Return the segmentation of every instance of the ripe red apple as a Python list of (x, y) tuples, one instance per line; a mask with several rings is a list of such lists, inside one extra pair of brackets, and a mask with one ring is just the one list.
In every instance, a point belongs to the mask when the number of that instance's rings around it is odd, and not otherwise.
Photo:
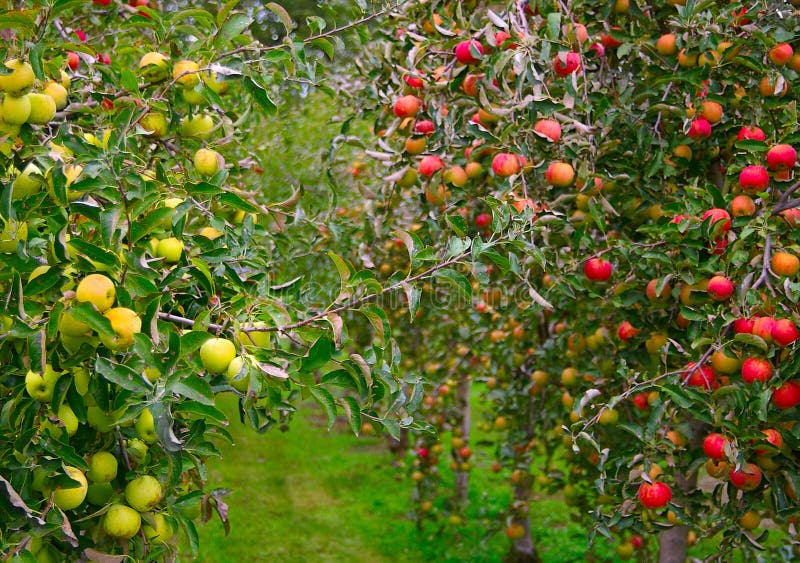
[(745, 318), (740, 318), (735, 320), (733, 326), (735, 334), (753, 334), (754, 320)]
[(394, 102), (393, 111), (396, 116), (401, 118), (412, 117), (416, 115), (420, 108), (420, 99), (413, 95), (405, 95)]
[(111, 60), (109, 55), (107, 54), (101, 53), (99, 54), (98, 55), (97, 60), (100, 64), (109, 65), (111, 64)]
[(773, 371), (772, 365), (768, 360), (761, 358), (746, 358), (742, 364), (741, 373), (743, 380), (747, 383), (752, 385), (757, 380), (763, 383), (767, 382), (772, 377)]
[(683, 380), (686, 385), (696, 387), (702, 387), (708, 390), (712, 389), (716, 383), (716, 374), (711, 366), (706, 366), (696, 367), (696, 362), (692, 362), (687, 365), (683, 375)]
[(494, 34), (495, 45), (502, 50), (509, 50), (517, 48), (519, 44), (512, 42), (507, 41), (513, 37), (510, 34), (504, 31), (499, 31)]
[(619, 326), (617, 332), (618, 337), (624, 342), (626, 342), (631, 339), (637, 336), (641, 332), (628, 321), (623, 321)]
[(760, 165), (749, 165), (740, 172), (739, 179), (739, 185), (742, 190), (749, 193), (756, 193), (766, 190), (769, 186), (769, 174), (766, 168)]
[(666, 300), (671, 293), (671, 287), (669, 283), (665, 284), (660, 293), (656, 293), (660, 279), (653, 279), (648, 282), (645, 293), (648, 298), (651, 302), (662, 302)]
[(776, 407), (783, 409), (787, 409), (792, 408), (800, 404), (800, 381), (796, 380), (790, 380), (792, 381), (787, 381), (773, 391), (772, 400)]
[(743, 126), (739, 131), (737, 135), (737, 140), (747, 140), (766, 141), (766, 136), (763, 130), (757, 126), (750, 127), (748, 126)]
[(429, 452), (427, 448), (421, 447), (417, 449), (417, 454), (419, 458), (425, 459), (429, 456)]
[(584, 265), (584, 273), (587, 278), (592, 281), (606, 281), (610, 278), (612, 271), (612, 264), (609, 262), (600, 258), (589, 258)]
[(796, 326), (790, 319), (778, 319), (772, 329), (771, 335), (775, 344), (782, 347), (788, 346), (797, 340), (800, 335)]
[(642, 548), (644, 541), (642, 537), (643, 536), (635, 535), (630, 538), (630, 542), (632, 546), (636, 549), (638, 549)]
[(760, 485), (762, 477), (761, 469), (755, 463), (747, 463), (739, 469), (735, 469), (730, 471), (729, 475), (731, 483), (737, 488), (744, 491), (751, 491), (756, 489)]
[(73, 32), (80, 42), (85, 42), (87, 38), (86, 33), (81, 29), (77, 29), (73, 31)]
[(726, 210), (719, 208), (712, 208), (705, 212), (702, 217), (702, 221), (710, 220), (711, 224), (717, 227), (717, 222), (724, 221), (721, 227), (721, 231), (728, 232), (731, 227), (731, 218)]
[[(793, 168), (797, 161), (797, 151), (791, 145), (785, 144), (781, 144), (771, 147), (767, 153), (767, 164), (770, 169), (774, 170), (778, 173), (785, 173)], [(786, 179), (786, 177), (778, 179)]]
[(562, 130), (560, 123), (557, 121), (549, 119), (540, 119), (534, 126), (534, 132), (541, 136), (546, 138), (556, 144), (561, 138)]
[(76, 71), (78, 69), (80, 62), (80, 58), (76, 52), (69, 52), (67, 56), (67, 65), (72, 71)]
[(420, 89), (424, 87), (424, 81), (419, 77), (411, 76), (407, 75), (402, 79), (407, 83), (409, 87), (413, 88)]
[(521, 169), (519, 157), (515, 154), (509, 153), (497, 153), (492, 160), (492, 169), (495, 175), (502, 177), (509, 177), (518, 174)]
[(644, 411), (648, 409), (649, 407), (648, 397), (648, 393), (639, 393), (633, 396), (633, 402), (637, 409)]
[(561, 52), (556, 57), (553, 64), (555, 72), (560, 76), (566, 76), (575, 72), (581, 67), (581, 58), (579, 53), (573, 52)]
[(588, 51), (593, 52), (596, 57), (604, 57), (606, 48), (602, 43), (593, 43), (588, 49)]
[(476, 217), (475, 222), (476, 227), (481, 230), (486, 229), (490, 227), (492, 222), (492, 218), (491, 214), (485, 213), (481, 213)]
[(770, 344), (772, 341), (772, 332), (777, 320), (771, 317), (756, 317), (754, 321), (752, 334), (760, 337)]
[(772, 63), (778, 66), (784, 66), (789, 63), (794, 53), (793, 48), (788, 43), (780, 43), (769, 49), (768, 56)]
[(671, 489), (666, 483), (658, 482), (651, 483), (642, 483), (639, 488), (638, 493), (638, 497), (641, 504), (646, 508), (654, 509), (666, 506), (672, 497)]
[(472, 453), (470, 448), (467, 446), (463, 446), (458, 450), (458, 454), (463, 460), (467, 460), (471, 457)]
[(575, 175), (574, 169), (569, 163), (559, 162), (551, 162), (546, 171), (545, 176), (547, 183), (556, 187), (568, 187), (573, 183)]
[(423, 120), (415, 123), (415, 133), (420, 134), (431, 135), (435, 130), (435, 124), (430, 120)]
[(720, 460), (725, 458), (724, 448), (728, 441), (724, 436), (718, 433), (712, 433), (707, 435), (703, 442), (703, 450), (706, 456), (715, 460)]
[(716, 275), (709, 280), (707, 290), (708, 295), (715, 301), (723, 301), (728, 299), (733, 293), (735, 288), (733, 283), (723, 275)]
[(420, 160), (419, 169), (419, 173), (426, 177), (430, 177), (443, 168), (444, 164), (440, 157), (433, 155), (427, 155)]
[(691, 124), (688, 133), (687, 133), (689, 137), (695, 140), (704, 139), (710, 137), (711, 133), (711, 124), (706, 118), (697, 118)]
[(755, 203), (751, 197), (747, 195), (736, 195), (731, 203), (731, 213), (733, 217), (740, 217), (745, 216), (749, 217), (754, 215), (756, 211)]
[(774, 456), (781, 450), (784, 444), (784, 439), (780, 432), (776, 429), (771, 428), (762, 430), (762, 432), (765, 436), (764, 440), (778, 450), (778, 452), (770, 448), (755, 448), (754, 453), (758, 456)]
[(484, 52), (482, 44), (478, 41), (474, 39), (470, 39), (457, 44), (455, 48), (455, 56), (459, 63), (466, 64), (473, 64), (479, 62)]

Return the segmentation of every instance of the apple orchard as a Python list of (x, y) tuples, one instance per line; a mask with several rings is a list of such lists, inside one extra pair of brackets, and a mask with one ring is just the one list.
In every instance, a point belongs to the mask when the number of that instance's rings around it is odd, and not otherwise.
[[(197, 524), (217, 514), (227, 523), (227, 506), (205, 476), (205, 462), (230, 435), (214, 396), (236, 393), (240, 417), (259, 430), (286, 427), (307, 398), (317, 402), (331, 423), (342, 414), (356, 433), (383, 433), (404, 443), (414, 515), (421, 529), (438, 521), (458, 529), (465, 521), (474, 455), (479, 447), (495, 457), (491, 470), (506, 478), (514, 499), (485, 531), (508, 536), (508, 561), (540, 561), (528, 510), (541, 494), (561, 497), (594, 540), (611, 538), (621, 559), (684, 561), (694, 543), (716, 561), (742, 550), (787, 559), (798, 550), (800, 361), (793, 354), (798, 338), (800, 183), (796, 181), (800, 15), (797, 2), (689, 0), (455, 1), (357, 2), (347, 23), (309, 18), (306, 37), (297, 34), (288, 13), (274, 2), (263, 5), (290, 34), (285, 41), (265, 46), (250, 33), (252, 15), (234, 0), (213, 9), (160, 10), (158, 3), (56, 0), (1, 13), (5, 52), (0, 130), (2, 144), (0, 390), (0, 547), (19, 561), (83, 560), (121, 555), (154, 561), (197, 548)], [(323, 69), (348, 33), (357, 33), (351, 81), (335, 99), (345, 117), (329, 163), (345, 141), (365, 147), (344, 180), (326, 188), (275, 186), (259, 159), (276, 158), (253, 143), (264, 120), (280, 120), (277, 104), (302, 84), (328, 92)], [(373, 120), (371, 133), (354, 138), (350, 123), (366, 114)], [(476, 424), (493, 438), (473, 443), (469, 432)], [(454, 473), (454, 490), (446, 490), (442, 475), (447, 465)], [(481, 415), (470, 410), (474, 395), (480, 395)]]

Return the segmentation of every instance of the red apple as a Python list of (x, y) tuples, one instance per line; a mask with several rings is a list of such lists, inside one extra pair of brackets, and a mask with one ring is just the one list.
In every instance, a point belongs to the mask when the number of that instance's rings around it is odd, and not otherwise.
[(760, 485), (762, 477), (761, 469), (755, 463), (747, 463), (739, 469), (735, 469), (730, 471), (729, 475), (731, 483), (737, 488), (744, 491), (751, 491), (756, 489)]
[(555, 72), (560, 76), (566, 76), (575, 72), (581, 67), (581, 58), (579, 53), (573, 52), (562, 52), (557, 55), (553, 64)]
[(492, 222), (492, 218), (491, 214), (485, 213), (481, 213), (476, 217), (475, 222), (476, 227), (482, 230), (489, 228)]
[(568, 187), (573, 183), (575, 175), (574, 169), (569, 163), (559, 162), (551, 162), (546, 171), (545, 176), (547, 183), (556, 187)]
[(434, 123), (430, 120), (423, 120), (415, 123), (415, 133), (420, 134), (431, 135), (435, 131), (435, 127)]
[(715, 301), (723, 301), (728, 299), (733, 293), (735, 288), (733, 283), (724, 276), (716, 275), (711, 278), (708, 283), (707, 290), (708, 295)]
[(765, 436), (764, 440), (778, 450), (778, 452), (771, 448), (755, 448), (754, 453), (758, 456), (774, 456), (782, 449), (784, 442), (782, 435), (778, 430), (771, 428), (762, 430), (762, 432)]
[(619, 326), (617, 332), (618, 337), (624, 342), (626, 342), (632, 338), (636, 337), (640, 333), (639, 329), (635, 328), (629, 321), (623, 321)]
[(749, 217), (754, 215), (756, 211), (755, 203), (751, 197), (747, 195), (736, 195), (731, 202), (731, 213), (733, 217), (740, 217), (745, 216)]
[(639, 488), (638, 493), (638, 497), (641, 504), (646, 508), (654, 509), (666, 506), (672, 497), (671, 488), (666, 484), (659, 481), (654, 483), (642, 483)]
[(792, 408), (800, 404), (800, 381), (796, 380), (791, 380), (784, 383), (773, 391), (772, 400), (776, 407), (783, 409), (787, 409)]
[(711, 133), (711, 124), (706, 118), (697, 118), (691, 124), (688, 133), (689, 137), (695, 140), (704, 139), (710, 137)]
[(747, 140), (766, 141), (766, 136), (763, 130), (756, 126), (751, 127), (747, 126), (743, 126), (739, 131), (737, 135), (737, 140)]
[(420, 89), (424, 87), (424, 82), (421, 78), (413, 76), (406, 75), (403, 79), (407, 83), (409, 87), (413, 88)]
[(637, 409), (644, 411), (648, 409), (649, 407), (648, 397), (648, 393), (639, 393), (633, 396), (633, 402)]
[(72, 71), (76, 71), (78, 69), (80, 62), (80, 58), (76, 52), (69, 52), (67, 56), (67, 65)]
[(779, 144), (770, 148), (767, 153), (767, 164), (769, 168), (778, 172), (785, 172), (792, 169), (795, 165), (797, 161), (797, 152), (791, 145), (785, 144)]
[(422, 447), (417, 449), (417, 454), (419, 458), (425, 459), (429, 456), (429, 452), (427, 448)]
[(752, 334), (754, 326), (754, 320), (749, 319), (745, 318), (740, 318), (735, 320), (733, 326), (735, 334)]
[(769, 49), (768, 56), (772, 63), (778, 66), (783, 66), (789, 63), (794, 53), (793, 48), (788, 43), (780, 43)]
[(600, 258), (589, 258), (584, 265), (584, 273), (587, 278), (592, 281), (606, 281), (610, 278), (612, 271), (612, 264), (609, 262)]
[(767, 382), (772, 377), (773, 371), (772, 365), (768, 360), (761, 358), (746, 358), (742, 364), (741, 373), (743, 380), (747, 383), (752, 385), (757, 380), (763, 383)]
[(721, 231), (725, 232), (729, 231), (731, 227), (731, 218), (726, 210), (719, 208), (712, 208), (705, 212), (702, 217), (702, 221), (710, 220), (710, 221), (716, 228), (716, 222), (725, 221), (721, 227)]
[(706, 456), (712, 459), (719, 460), (726, 458), (724, 449), (729, 440), (719, 433), (712, 433), (707, 435), (703, 442), (703, 450)]
[(660, 293), (656, 293), (660, 279), (653, 279), (648, 282), (645, 293), (648, 298), (651, 302), (663, 302), (668, 298), (671, 292), (671, 287), (669, 283), (665, 284)]
[(492, 160), (492, 169), (495, 175), (502, 177), (509, 177), (518, 174), (521, 169), (520, 160), (517, 155), (510, 153), (497, 153)]
[(739, 179), (739, 185), (742, 190), (749, 193), (756, 193), (766, 190), (769, 186), (769, 174), (766, 168), (760, 165), (749, 165), (740, 172)]
[(796, 326), (790, 319), (781, 319), (776, 321), (772, 329), (771, 334), (774, 343), (782, 347), (788, 346), (797, 340), (800, 335)]
[(534, 126), (534, 132), (541, 136), (546, 138), (555, 144), (561, 139), (562, 129), (560, 123), (557, 121), (549, 119), (543, 119), (536, 122)]
[(469, 40), (458, 43), (455, 48), (455, 56), (459, 63), (466, 64), (473, 64), (479, 62), (484, 52), (482, 44), (478, 41), (474, 39)]
[(706, 366), (696, 367), (696, 363), (692, 362), (687, 365), (683, 375), (683, 382), (689, 386), (698, 387), (702, 387), (708, 390), (712, 389), (716, 383), (716, 374), (711, 366)]
[(426, 177), (430, 177), (443, 168), (444, 164), (440, 157), (433, 155), (428, 155), (423, 157), (419, 165), (419, 173)]
[(398, 99), (394, 104), (393, 111), (396, 116), (402, 118), (412, 117), (416, 115), (420, 108), (420, 99), (413, 95), (406, 95)]
[(770, 344), (772, 341), (772, 332), (777, 320), (771, 317), (756, 317), (754, 321), (752, 334), (760, 337)]

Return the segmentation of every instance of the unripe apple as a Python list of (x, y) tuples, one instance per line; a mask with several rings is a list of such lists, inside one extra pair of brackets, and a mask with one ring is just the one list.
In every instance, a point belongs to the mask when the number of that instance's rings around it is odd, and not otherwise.
[(575, 176), (574, 170), (571, 164), (563, 162), (552, 162), (548, 167), (545, 176), (547, 183), (556, 187), (568, 187), (573, 183)]
[(50, 364), (46, 364), (45, 370), (42, 374), (29, 370), (26, 375), (25, 380), (26, 390), (31, 397), (41, 402), (48, 402), (52, 400), (53, 395), (56, 383), (63, 374), (63, 372), (55, 372)]
[(70, 406), (65, 402), (58, 408), (57, 415), (58, 417), (64, 425), (68, 436), (72, 436), (77, 432), (79, 424), (79, 420)]
[(12, 199), (20, 199), (38, 192), (43, 183), (41, 170), (32, 161), (23, 169), (21, 173), (17, 175), (12, 183)]
[(737, 357), (731, 357), (723, 350), (721, 349), (714, 352), (711, 359), (713, 369), (717, 372), (729, 375), (739, 372), (741, 367), (741, 360)]
[(716, 275), (711, 278), (708, 283), (707, 290), (708, 295), (715, 301), (723, 301), (728, 299), (733, 294), (735, 287), (733, 283), (724, 276)]
[(464, 169), (459, 166), (453, 166), (446, 169), (443, 174), (443, 180), (447, 183), (457, 187), (464, 187), (469, 179)]
[[(174, 531), (172, 526), (165, 516), (160, 513), (151, 513), (145, 516), (145, 522), (142, 526), (142, 530), (148, 542), (167, 542), (172, 538)], [(152, 519), (153, 525), (147, 522), (148, 518)]]
[(4, 63), (6, 67), (12, 71), (10, 74), (0, 75), (0, 89), (11, 96), (19, 96), (25, 93), (30, 89), (34, 82), (35, 77), (32, 66), (28, 63), (17, 59), (10, 59)]
[(162, 113), (150, 111), (139, 122), (140, 126), (146, 131), (148, 136), (156, 138), (161, 138), (165, 136), (169, 129), (169, 124), (165, 116)]
[(102, 523), (103, 529), (107, 535), (120, 540), (128, 540), (138, 533), (141, 526), (141, 515), (135, 510), (127, 506), (120, 504), (113, 504), (108, 510), (103, 517)]
[(30, 93), (26, 95), (30, 104), (30, 112), (26, 122), (33, 124), (47, 124), (53, 119), (56, 113), (57, 109), (55, 100), (49, 95), (42, 93)]
[(234, 344), (229, 340), (222, 338), (212, 338), (205, 341), (200, 348), (199, 354), (202, 365), (209, 372), (215, 374), (222, 374), (227, 370), (229, 365), (236, 355), (236, 350)]
[(551, 119), (540, 119), (534, 126), (534, 132), (556, 144), (560, 140), (562, 133), (562, 129), (559, 122)]
[(131, 481), (126, 485), (125, 492), (125, 499), (130, 506), (139, 512), (145, 512), (160, 504), (162, 497), (162, 487), (158, 480), (154, 477), (149, 475), (143, 475)]
[(87, 406), (87, 423), (98, 432), (105, 433), (112, 431), (116, 423), (116, 418), (105, 412), (96, 405)]
[(723, 116), (723, 107), (717, 102), (709, 100), (704, 100), (701, 104), (700, 115), (712, 125), (720, 122)]
[(155, 427), (154, 417), (148, 408), (142, 410), (137, 419), (134, 426), (138, 436), (144, 444), (153, 444), (157, 442), (158, 438)]
[(780, 43), (769, 49), (768, 56), (769, 60), (774, 64), (778, 66), (784, 66), (789, 63), (794, 53), (793, 48), (788, 43)]
[(188, 60), (180, 60), (173, 67), (173, 80), (183, 88), (194, 88), (200, 81), (199, 72), (199, 66), (196, 62)]
[(249, 330), (252, 329), (261, 329), (266, 328), (270, 325), (263, 321), (258, 321), (251, 323), (242, 324), (239, 331), (236, 334), (236, 338), (247, 350), (262, 349), (267, 349), (270, 343), (271, 336), (269, 331), (257, 330)]
[(773, 81), (770, 76), (764, 76), (759, 84), (759, 92), (764, 97), (783, 97), (788, 92), (789, 86), (789, 82), (783, 79)]
[(742, 364), (741, 372), (742, 378), (746, 383), (752, 385), (755, 381), (759, 381), (765, 384), (772, 376), (773, 372), (773, 368), (771, 364), (768, 360), (761, 358), (746, 358)]
[(405, 95), (396, 100), (393, 106), (393, 111), (396, 116), (401, 118), (414, 117), (419, 111), (421, 103), (420, 99), (414, 95)]
[(156, 52), (147, 52), (139, 61), (139, 68), (142, 75), (149, 80), (154, 81), (159, 81), (164, 79), (169, 75), (168, 64), (168, 57), (162, 53)]
[(427, 145), (427, 139), (424, 137), (409, 137), (405, 143), (405, 148), (406, 152), (412, 155), (416, 155), (420, 154), (424, 152)]
[(680, 67), (685, 68), (695, 67), (698, 63), (699, 53), (694, 52), (692, 53), (687, 53), (686, 49), (681, 49), (678, 54), (678, 62)]
[(77, 337), (86, 336), (91, 334), (91, 328), (87, 323), (77, 320), (68, 309), (59, 314), (58, 327), (60, 333), (66, 336)]
[(104, 506), (109, 502), (116, 492), (113, 486), (110, 482), (103, 482), (101, 483), (90, 483), (88, 487), (86, 501), (91, 504), (97, 506)]
[(217, 152), (211, 149), (201, 148), (194, 154), (194, 165), (197, 171), (202, 175), (206, 177), (213, 177), (219, 170), (224, 169), (225, 163), (224, 158)]
[(31, 113), (31, 102), (27, 95), (16, 97), (9, 95), (5, 95), (0, 106), (0, 112), (5, 123), (13, 125), (21, 125), (26, 123)]
[(112, 481), (116, 477), (118, 469), (118, 462), (116, 457), (111, 453), (107, 451), (101, 451), (92, 455), (89, 461), (89, 469), (86, 474), (88, 479), (95, 483), (103, 483)]
[(100, 339), (103, 344), (110, 349), (115, 351), (119, 351), (127, 349), (134, 344), (134, 335), (141, 332), (142, 324), (141, 318), (131, 309), (120, 307), (110, 309), (103, 314), (110, 321), (114, 335), (110, 336), (103, 334), (100, 335)]
[(184, 136), (193, 137), (204, 139), (208, 137), (214, 128), (214, 120), (209, 114), (199, 114), (190, 118), (188, 117), (182, 121), (179, 130), (180, 134)]
[(770, 264), (772, 271), (779, 276), (794, 277), (800, 270), (800, 259), (793, 254), (786, 252), (776, 252), (771, 256)]
[(554, 71), (560, 76), (566, 76), (579, 70), (581, 66), (581, 57), (579, 53), (575, 52), (561, 52), (555, 57), (553, 65)]
[(444, 164), (440, 157), (433, 155), (428, 155), (423, 157), (419, 164), (419, 173), (426, 177), (430, 177), (443, 168)]
[(660, 280), (658, 279), (653, 279), (648, 282), (645, 292), (648, 299), (652, 302), (663, 302), (667, 300), (671, 293), (672, 289), (669, 283), (665, 283), (660, 293), (656, 293)]
[(484, 175), (485, 171), (483, 167), (480, 163), (476, 162), (468, 162), (465, 168), (468, 178), (473, 179), (479, 178)]
[(495, 175), (502, 177), (509, 177), (518, 174), (521, 169), (519, 157), (515, 154), (509, 153), (499, 153), (494, 156), (492, 163), (492, 169)]
[(180, 261), (184, 249), (184, 245), (182, 241), (174, 237), (169, 237), (165, 239), (159, 240), (156, 250), (156, 256), (159, 257), (164, 258), (165, 262), (174, 264)]
[(182, 97), (187, 104), (194, 106), (198, 106), (204, 103), (205, 99), (203, 95), (200, 90), (196, 86), (191, 88), (182, 88), (181, 93)]
[(473, 64), (480, 61), (484, 52), (483, 45), (478, 41), (474, 39), (470, 39), (457, 44), (455, 48), (455, 56), (459, 63), (464, 64)]
[(23, 241), (27, 240), (28, 230), (27, 223), (9, 220), (3, 224), (2, 230), (0, 230), (0, 253), (15, 253), (17, 249), (17, 245), (18, 241)]
[(248, 391), (250, 379), (245, 364), (244, 356), (236, 356), (229, 364), (225, 374), (229, 384), (235, 389), (240, 392), (245, 393)]
[(73, 480), (78, 481), (79, 485), (72, 485), (67, 488), (60, 486), (56, 487), (53, 492), (53, 503), (62, 510), (71, 510), (81, 505), (87, 496), (88, 484), (85, 475), (77, 468), (70, 466), (64, 466), (66, 473)]

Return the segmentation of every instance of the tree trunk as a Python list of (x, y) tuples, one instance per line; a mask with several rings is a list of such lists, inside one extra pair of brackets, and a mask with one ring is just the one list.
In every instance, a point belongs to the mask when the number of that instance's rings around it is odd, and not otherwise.
[[(458, 409), (460, 414), (460, 418), (459, 425), (461, 429), (463, 439), (465, 444), (469, 444), (471, 419), (470, 400), (471, 379), (467, 376), (462, 376), (459, 380), (457, 390)], [(463, 509), (466, 505), (468, 501), (468, 492), (469, 472), (457, 470), (455, 474), (455, 487), (454, 502), (459, 508)]]

